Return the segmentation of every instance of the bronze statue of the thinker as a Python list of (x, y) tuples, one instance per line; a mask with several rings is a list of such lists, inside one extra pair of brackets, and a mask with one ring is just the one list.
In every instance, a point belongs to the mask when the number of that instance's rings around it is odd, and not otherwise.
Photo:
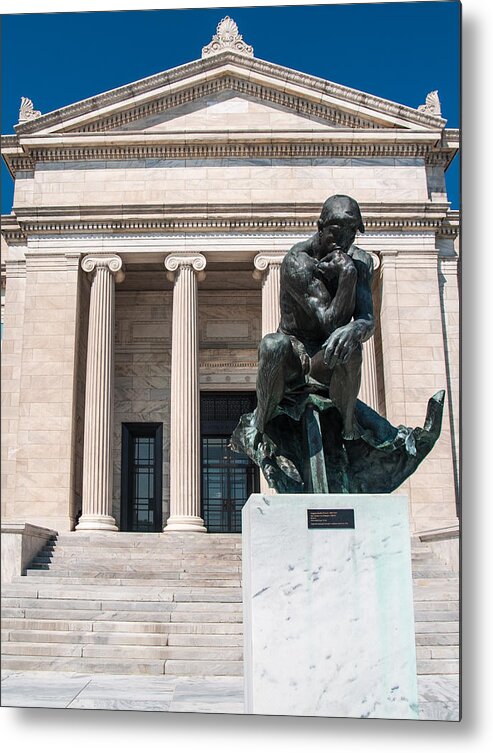
[(280, 283), (280, 324), (277, 332), (265, 336), (260, 343), (257, 383), (257, 406), (254, 413), (243, 415), (231, 439), (232, 448), (246, 453), (260, 466), (270, 486), (280, 492), (302, 492), (387, 493), (398, 487), (415, 469), (432, 448), (440, 432), (445, 392), (439, 392), (430, 400), (424, 429), (393, 426), (371, 408), (357, 399), (361, 382), (362, 344), (375, 333), (371, 290), (373, 265), (370, 255), (353, 244), (357, 233), (365, 231), (358, 202), (347, 196), (337, 195), (329, 198), (323, 205), (316, 233), (309, 239), (293, 246), (282, 261)]

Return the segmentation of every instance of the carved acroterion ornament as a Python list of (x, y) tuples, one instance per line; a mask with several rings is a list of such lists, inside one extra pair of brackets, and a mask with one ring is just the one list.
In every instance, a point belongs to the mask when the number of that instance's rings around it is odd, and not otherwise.
[(245, 43), (242, 36), (238, 31), (238, 27), (234, 20), (227, 16), (217, 25), (216, 33), (209, 44), (202, 49), (202, 58), (227, 50), (231, 50), (248, 56), (253, 57), (253, 47)]
[(427, 114), (432, 115), (441, 116), (441, 105), (438, 94), (437, 89), (428, 93), (426, 97), (425, 104), (419, 106), (417, 110)]
[(29, 98), (21, 97), (21, 103), (19, 113), (19, 123), (21, 123), (32, 120), (41, 116), (41, 112), (37, 110), (34, 110), (33, 102)]

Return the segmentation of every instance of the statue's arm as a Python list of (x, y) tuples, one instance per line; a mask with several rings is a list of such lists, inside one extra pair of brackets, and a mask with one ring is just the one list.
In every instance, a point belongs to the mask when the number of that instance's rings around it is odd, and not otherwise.
[(360, 255), (364, 254), (363, 258), (356, 257), (354, 261), (358, 274), (356, 286), (356, 295), (354, 313), (354, 319), (352, 323), (354, 331), (361, 343), (369, 339), (374, 333), (374, 319), (372, 293), (372, 287), (373, 265), (371, 258), (364, 252), (359, 252)]
[(317, 276), (317, 266), (315, 261), (300, 249), (289, 253), (283, 262), (281, 270), (281, 288), (283, 292), (288, 294), (296, 303), (298, 307), (306, 313), (308, 317), (328, 334), (334, 329), (332, 322), (333, 314), (331, 308), (331, 297), (321, 276)]
[(335, 329), (346, 324), (353, 318), (356, 302), (356, 291), (358, 272), (353, 260), (344, 252), (338, 250), (331, 253), (317, 264), (316, 275), (330, 282), (331, 278), (337, 278), (337, 286), (336, 291), (328, 306), (326, 313), (327, 335), (331, 334)]
[(355, 302), (353, 320), (337, 329), (330, 335), (325, 344), (324, 360), (332, 369), (338, 362), (343, 363), (347, 361), (354, 349), (372, 336), (374, 332), (374, 325), (373, 308), (371, 288), (372, 284), (372, 272), (373, 268), (371, 258), (365, 252), (359, 251), (353, 257), (354, 264), (357, 270), (357, 275)]

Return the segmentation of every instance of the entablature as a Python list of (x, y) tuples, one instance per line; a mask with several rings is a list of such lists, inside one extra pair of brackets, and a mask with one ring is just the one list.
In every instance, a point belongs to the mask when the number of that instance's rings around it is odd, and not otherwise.
[(310, 131), (262, 131), (149, 133), (48, 135), (2, 137), (3, 156), (13, 177), (19, 171), (34, 170), (38, 163), (68, 161), (74, 161), (83, 165), (84, 161), (134, 160), (159, 159), (165, 160), (258, 159), (284, 159), (303, 158), (307, 159), (342, 158), (421, 158), (428, 164), (440, 164), (446, 167), (457, 151), (455, 146), (443, 141), (440, 131), (398, 131), (390, 129), (370, 130), (344, 130), (322, 131), (314, 129)]
[[(198, 205), (179, 204), (173, 205), (149, 205), (66, 207), (21, 207), (13, 214), (2, 218), (2, 232), (9, 243), (18, 240), (25, 242), (28, 237), (56, 234), (60, 235), (77, 234), (109, 234), (124, 233), (132, 236), (144, 233), (154, 235), (161, 233), (181, 234), (185, 233), (192, 237), (197, 234), (218, 234), (238, 233), (248, 235), (264, 232), (283, 233), (287, 232), (304, 233), (314, 232), (320, 211), (319, 204), (301, 203), (295, 204), (272, 204)], [(450, 221), (449, 204), (436, 202), (379, 204), (361, 202), (361, 208), (367, 232), (384, 232), (393, 231), (412, 232), (417, 230), (430, 231), (436, 233), (448, 232)]]

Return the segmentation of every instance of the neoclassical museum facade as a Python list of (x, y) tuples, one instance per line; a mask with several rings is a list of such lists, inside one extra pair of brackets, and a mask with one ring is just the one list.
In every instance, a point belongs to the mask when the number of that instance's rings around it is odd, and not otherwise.
[(335, 193), (349, 194), (360, 203), (366, 231), (355, 242), (373, 255), (376, 334), (365, 346), (361, 397), (396, 425), (423, 426), (428, 398), (442, 387), (448, 392), (441, 437), (433, 451), (402, 489), (410, 498), (411, 528), (416, 532), (446, 530), (458, 524), (459, 357), (458, 212), (450, 210), (443, 174), (458, 150), (459, 132), (446, 127), (436, 92), (418, 110), (256, 58), (232, 25), (233, 34), (223, 25), (195, 61), (46, 114), (35, 111), (30, 100), (23, 100), (15, 134), (2, 137), (3, 157), (15, 180), (14, 209), (2, 219), (2, 276), (5, 287), (2, 352), (2, 518), (62, 530), (239, 532), (243, 502), (263, 485), (250, 461), (228, 449), (228, 439), (240, 415), (254, 407), (258, 343), (264, 333), (276, 331), (279, 313), (279, 266), (288, 248), (313, 233), (323, 200)]

